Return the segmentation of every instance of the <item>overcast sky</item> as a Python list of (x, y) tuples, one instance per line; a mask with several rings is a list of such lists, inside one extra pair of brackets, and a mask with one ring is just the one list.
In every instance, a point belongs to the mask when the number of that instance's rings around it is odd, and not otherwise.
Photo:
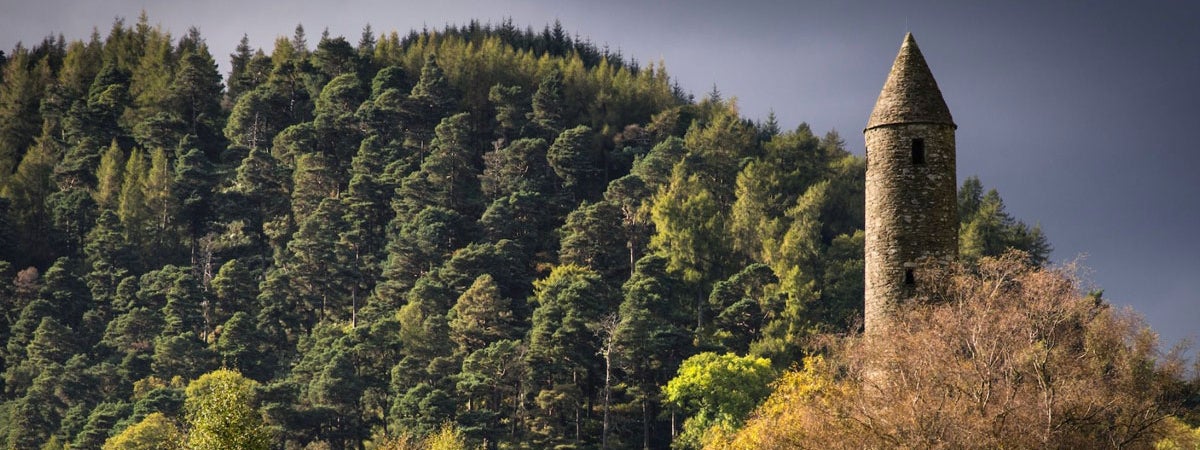
[(496, 23), (507, 17), (537, 29), (557, 19), (571, 32), (645, 63), (662, 59), (681, 86), (700, 97), (716, 85), (725, 97), (737, 97), (743, 115), (760, 120), (773, 110), (785, 129), (807, 121), (818, 134), (837, 129), (853, 152), (862, 155), (861, 132), (906, 31), (913, 32), (939, 84), (958, 126), (958, 177), (978, 175), (986, 187), (998, 188), (1013, 216), (1041, 225), (1055, 247), (1054, 261), (1074, 260), (1084, 254), (1091, 281), (1115, 304), (1134, 306), (1169, 343), (1198, 335), (1200, 319), (1200, 183), (1196, 132), (1200, 115), (1200, 3), (1186, 0), (1011, 2), (825, 1), (427, 1), (91, 0), (0, 0), (0, 48), (10, 49), (19, 41), (31, 44), (52, 33), (83, 40), (97, 27), (104, 36), (116, 16), (135, 23), (140, 10), (178, 38), (190, 26), (198, 26), (225, 73), (229, 56), (243, 34), (267, 52), (276, 36), (290, 36), (296, 24), (303, 24), (313, 46), (324, 28), (355, 43), (367, 23), (379, 33), (465, 23), (472, 19)]

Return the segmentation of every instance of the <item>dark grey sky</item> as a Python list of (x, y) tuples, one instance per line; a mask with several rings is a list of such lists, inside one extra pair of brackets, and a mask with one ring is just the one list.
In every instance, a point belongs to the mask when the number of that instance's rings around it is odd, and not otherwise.
[(1196, 129), (1200, 127), (1200, 4), (1188, 0), (945, 2), (903, 1), (552, 1), (301, 1), (217, 0), (190, 2), (166, 0), (0, 0), (0, 48), (11, 49), (19, 39), (31, 43), (50, 33), (62, 33), (69, 39), (85, 39), (95, 26), (104, 34), (118, 15), (133, 23), (141, 10), (176, 36), (197, 25), (226, 71), (228, 56), (243, 33), (268, 52), (274, 39), (303, 23), (314, 45), (323, 28), (356, 42), (365, 23), (379, 32), (464, 23), (472, 18), (495, 23), (507, 17), (536, 29), (558, 18), (568, 30), (643, 62), (666, 61), (668, 70), (684, 88), (701, 97), (715, 84), (726, 97), (737, 97), (744, 116), (762, 119), (773, 109), (786, 129), (806, 120), (819, 133), (836, 128), (854, 152), (862, 154), (861, 132), (906, 30), (914, 33), (958, 123), (958, 178), (974, 175), (1001, 192), (1011, 213), (1031, 223), (1040, 223), (1055, 246), (1055, 261), (1073, 260), (1083, 254), (1090, 278), (1116, 304), (1131, 306), (1143, 313), (1168, 343), (1197, 335), (1200, 311), (1200, 183)]

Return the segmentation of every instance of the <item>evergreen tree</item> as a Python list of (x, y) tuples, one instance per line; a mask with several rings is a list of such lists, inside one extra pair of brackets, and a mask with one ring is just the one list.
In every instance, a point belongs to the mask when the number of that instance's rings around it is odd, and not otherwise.
[(385, 256), (387, 223), (391, 220), (387, 189), (380, 179), (382, 175), (381, 158), (375, 138), (369, 138), (362, 143), (351, 167), (351, 180), (346, 194), (343, 198), (345, 228), (339, 238), (339, 245), (342, 250), (346, 265), (354, 270), (349, 271), (348, 287), (355, 319), (361, 302), (360, 298), (373, 290), (381, 275), (381, 264)]
[(640, 412), (642, 448), (650, 448), (651, 431), (660, 401), (659, 390), (688, 352), (692, 340), (687, 325), (690, 319), (684, 312), (687, 299), (681, 297), (677, 282), (667, 271), (667, 260), (660, 256), (650, 255), (639, 260), (633, 274), (622, 288), (624, 296), (619, 308), (619, 320), (615, 332), (616, 343), (623, 351), (623, 359), (633, 388), (630, 393), (635, 410)]
[(223, 85), (215, 62), (195, 28), (188, 31), (197, 45), (195, 49), (182, 51), (178, 72), (172, 83), (170, 99), (184, 123), (188, 133), (198, 137), (197, 141), (208, 156), (215, 157), (222, 148), (219, 131), (223, 128), (220, 103), (222, 97)]
[(241, 95), (254, 89), (256, 83), (255, 74), (251, 65), (253, 56), (249, 41), (248, 36), (244, 33), (234, 53), (230, 54), (230, 72), (227, 77), (227, 84), (226, 101), (230, 104), (236, 103)]
[(264, 149), (253, 147), (238, 167), (230, 191), (238, 197), (230, 203), (238, 210), (228, 212), (232, 216), (244, 219), (252, 231), (261, 234), (266, 234), (270, 228), (270, 224), (287, 218), (289, 206), (287, 200), (291, 187), (290, 178), (277, 159)]
[(343, 208), (336, 199), (325, 198), (310, 217), (306, 218), (287, 246), (291, 258), (287, 266), (293, 291), (291, 295), (296, 296), (312, 318), (310, 324), (328, 319), (342, 320), (351, 318), (355, 312), (347, 308), (348, 299), (344, 294), (350, 268), (345, 265), (344, 254), (337, 237), (339, 231), (345, 227), (342, 222)]
[(417, 83), (413, 87), (409, 97), (404, 105), (405, 117), (404, 122), (409, 124), (405, 142), (406, 146), (424, 152), (434, 135), (434, 127), (455, 110), (455, 95), (444, 73), (438, 64), (436, 56), (431, 53), (426, 59)]
[(615, 287), (625, 280), (631, 272), (626, 234), (621, 226), (621, 213), (617, 206), (607, 201), (602, 201), (592, 204), (584, 204), (567, 216), (566, 222), (560, 230), (562, 237), (560, 252), (560, 260), (566, 264), (573, 264), (588, 267), (600, 273)]
[(520, 86), (507, 86), (498, 84), (489, 89), (488, 99), (493, 104), (496, 111), (495, 119), (497, 123), (495, 134), (503, 141), (513, 140), (522, 134), (529, 120), (530, 100)]
[(519, 139), (502, 148), (486, 153), (483, 157), (485, 167), (480, 179), (482, 191), (487, 198), (494, 200), (519, 192), (546, 194), (553, 194), (553, 181), (550, 175), (551, 168), (547, 160), (547, 153), (546, 141), (539, 139)]
[(551, 168), (561, 181), (561, 188), (565, 194), (565, 204), (569, 209), (581, 201), (593, 197), (603, 183), (601, 169), (591, 142), (591, 130), (585, 125), (562, 131), (547, 152), (547, 159)]
[(95, 406), (89, 415), (82, 431), (76, 435), (74, 440), (71, 444), (71, 448), (98, 448), (105, 444), (110, 431), (118, 421), (126, 417), (131, 411), (131, 405), (123, 402), (106, 402)]
[(213, 189), (217, 178), (211, 163), (199, 148), (188, 146), (192, 141), (185, 139), (181, 144), (173, 170), (173, 177), (170, 184), (173, 197), (167, 205), (175, 208), (178, 212), (177, 223), (181, 226), (193, 265), (200, 265), (200, 239), (208, 230), (209, 222), (213, 220)]
[(101, 214), (94, 227), (88, 236), (88, 243), (84, 250), (87, 264), (90, 270), (87, 275), (87, 283), (92, 299), (104, 308), (111, 308), (118, 285), (130, 272), (133, 267), (134, 256), (124, 240), (124, 231), (116, 215), (110, 210), (105, 210)]
[(280, 111), (286, 109), (290, 101), (275, 87), (268, 84), (259, 86), (239, 95), (233, 106), (224, 129), (224, 136), (234, 145), (238, 145), (253, 149), (265, 148), (279, 132), (294, 123), (289, 114), (281, 114)]
[(467, 290), (458, 298), (448, 317), (451, 340), (458, 345), (457, 353), (463, 356), (468, 355), (494, 342), (515, 337), (513, 318), (509, 300), (500, 296), (495, 282), (491, 275), (485, 274), (479, 276)]
[(544, 279), (535, 282), (535, 294), (530, 300), (536, 304), (529, 333), (529, 350), (527, 361), (531, 369), (532, 394), (537, 405), (529, 424), (538, 445), (547, 446), (571, 443), (582, 445), (586, 443), (583, 431), (590, 426), (584, 420), (584, 408), (598, 388), (601, 363), (598, 359), (599, 339), (588, 325), (599, 322), (600, 318), (615, 311), (617, 306), (611, 291), (596, 272), (577, 266), (566, 265), (557, 267)]
[(43, 266), (53, 260), (52, 235), (46, 232), (51, 229), (52, 216), (45, 202), (57, 189), (50, 176), (52, 172), (56, 156), (49, 145), (41, 143), (30, 148), (24, 155), (12, 176), (0, 188), (0, 196), (9, 201), (9, 216), (18, 235), (25, 238), (17, 240), (17, 254), (22, 257), (11, 261), (19, 266), (32, 265)]
[(976, 177), (968, 177), (959, 192), (959, 208), (961, 225), (959, 235), (960, 256), (968, 260), (976, 260), (985, 256), (999, 256), (1009, 249), (1015, 249), (1028, 252), (1031, 262), (1042, 264), (1046, 261), (1052, 248), (1038, 226), (1030, 227), (1024, 223), (1013, 218), (1005, 210), (1005, 206), (998, 192), (993, 189), (984, 194), (982, 185)]
[(252, 316), (244, 312), (238, 311), (222, 327), (222, 331), (216, 343), (215, 348), (221, 358), (222, 366), (241, 372), (251, 379), (269, 379), (273, 374), (265, 370), (269, 365), (263, 361), (269, 357), (269, 353), (262, 340)]
[[(351, 75), (356, 77), (360, 64), (358, 53), (346, 39), (340, 36), (335, 38), (324, 37), (319, 41), (316, 49), (311, 56), (312, 64), (325, 80), (331, 80), (343, 75)], [(321, 93), (324, 94), (324, 88)]]
[(405, 179), (397, 192), (405, 211), (397, 210), (398, 216), (415, 213), (423, 207), (433, 206), (449, 209), (467, 217), (478, 217), (482, 209), (478, 171), (480, 157), (471, 139), (468, 113), (463, 113), (446, 118), (437, 128), (437, 138), (433, 141), (431, 153), (426, 157), (419, 170)]
[(51, 365), (63, 365), (76, 351), (74, 337), (70, 329), (65, 326), (53, 317), (43, 317), (26, 349), (28, 361), (34, 366), (43, 370)]
[(359, 148), (362, 137), (361, 128), (355, 113), (366, 97), (362, 84), (356, 74), (352, 72), (341, 74), (327, 83), (322, 89), (316, 104), (315, 117), (313, 121), (317, 150), (323, 152), (340, 174), (348, 169), (355, 151)]
[(550, 137), (557, 136), (563, 129), (565, 125), (563, 98), (563, 77), (561, 71), (553, 70), (544, 76), (532, 98), (532, 109), (527, 115), (529, 121), (543, 136)]

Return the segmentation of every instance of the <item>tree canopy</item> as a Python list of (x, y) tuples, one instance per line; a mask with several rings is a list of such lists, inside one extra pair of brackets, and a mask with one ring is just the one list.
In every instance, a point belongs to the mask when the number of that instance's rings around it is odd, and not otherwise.
[[(302, 25), (272, 42), (240, 41), (223, 75), (198, 28), (173, 35), (142, 16), (80, 42), (51, 37), (31, 47), (17, 46), (0, 62), (0, 442), (8, 448), (409, 448), (413, 445), (460, 447), (660, 448), (701, 445), (714, 427), (731, 436), (770, 390), (770, 380), (809, 355), (826, 351), (817, 338), (828, 333), (854, 335), (862, 309), (864, 159), (849, 152), (838, 133), (750, 120), (717, 91), (698, 102), (678, 86), (661, 63), (634, 62), (552, 23), (537, 31), (505, 20), (407, 32), (363, 30), (361, 37), (309, 36)], [(985, 261), (1012, 248), (1027, 251), (1029, 265), (1044, 264), (1051, 249), (1044, 234), (1006, 213), (1000, 195), (971, 177), (959, 192), (964, 261)]]

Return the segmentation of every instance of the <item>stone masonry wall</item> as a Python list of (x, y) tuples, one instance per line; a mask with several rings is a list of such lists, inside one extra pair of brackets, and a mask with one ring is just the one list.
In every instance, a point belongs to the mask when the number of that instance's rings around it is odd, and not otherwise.
[[(885, 329), (894, 303), (913, 297), (914, 285), (905, 284), (905, 267), (914, 268), (915, 284), (924, 282), (919, 266), (926, 261), (949, 261), (956, 257), (958, 245), (958, 219), (956, 191), (955, 128), (952, 124), (930, 123), (898, 123), (879, 126), (865, 130), (867, 150), (865, 241), (865, 328), (869, 332)], [(911, 148), (913, 138), (924, 138), (925, 164), (913, 164)]]

